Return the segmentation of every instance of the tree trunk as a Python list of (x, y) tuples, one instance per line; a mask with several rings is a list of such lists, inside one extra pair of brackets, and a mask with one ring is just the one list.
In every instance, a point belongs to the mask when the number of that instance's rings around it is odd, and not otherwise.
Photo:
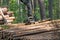
[(46, 18), (45, 9), (44, 0), (38, 0), (39, 5), (40, 9), (41, 20), (47, 19)]
[(0, 6), (2, 6), (2, 4), (3, 0), (0, 0)]
[(53, 19), (51, 18), (53, 18), (53, 13), (52, 8), (53, 10), (52, 6), (53, 4), (53, 0), (48, 0), (49, 4), (49, 18)]
[(59, 0), (56, 0), (57, 2), (56, 8), (57, 6), (56, 12), (57, 18), (58, 20), (60, 15), (59, 11), (59, 7), (60, 9), (59, 4)]
[(37, 0), (33, 0), (34, 2), (34, 17), (35, 21), (37, 21), (36, 12), (36, 10)]

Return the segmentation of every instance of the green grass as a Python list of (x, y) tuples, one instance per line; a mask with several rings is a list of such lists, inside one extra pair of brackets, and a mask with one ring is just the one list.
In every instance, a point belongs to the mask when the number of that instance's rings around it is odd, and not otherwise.
[(0, 27), (3, 27), (1, 28), (6, 29), (10, 28), (6, 25), (0, 25)]

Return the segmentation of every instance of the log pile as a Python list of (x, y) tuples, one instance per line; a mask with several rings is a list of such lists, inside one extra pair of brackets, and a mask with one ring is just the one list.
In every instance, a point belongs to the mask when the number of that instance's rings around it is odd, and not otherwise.
[(40, 28), (45, 28), (45, 26), (51, 28), (49, 27), (53, 27), (57, 26), (58, 27), (59, 26), (60, 28), (60, 19), (56, 20), (54, 20), (42, 22), (41, 23), (37, 22), (34, 23), (36, 24), (26, 25), (25, 24), (25, 23), (13, 24), (8, 24), (6, 25), (10, 27), (8, 28), (20, 28), (29, 29), (33, 28), (32, 29), (40, 27), (38, 28), (42, 27)]
[(5, 23), (11, 24), (14, 20), (15, 19), (14, 15), (12, 11), (5, 12), (7, 13), (5, 16), (3, 12), (4, 17), (2, 17), (1, 13), (2, 14), (1, 12), (0, 14), (0, 24), (7, 24)]

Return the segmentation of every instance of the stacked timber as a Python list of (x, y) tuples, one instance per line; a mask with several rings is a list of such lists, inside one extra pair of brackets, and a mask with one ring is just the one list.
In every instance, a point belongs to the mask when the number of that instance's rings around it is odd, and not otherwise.
[(13, 12), (12, 11), (8, 11), (6, 15), (5, 14), (3, 18), (1, 14), (0, 17), (0, 23), (4, 23), (4, 22), (9, 24), (13, 22), (15, 18)]
[(2, 16), (0, 14), (0, 20), (2, 20)]
[(12, 11), (9, 11), (8, 11), (6, 16), (5, 14), (5, 18), (7, 22), (8, 23), (14, 22), (13, 21), (15, 18)]

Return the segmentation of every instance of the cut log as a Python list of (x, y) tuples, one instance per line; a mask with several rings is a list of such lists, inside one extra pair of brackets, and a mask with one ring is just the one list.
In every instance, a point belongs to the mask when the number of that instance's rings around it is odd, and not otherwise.
[(3, 19), (1, 15), (0, 16), (0, 20), (2, 20)]
[[(35, 24), (27, 25), (22, 24), (24, 25), (20, 24), (13, 25), (15, 24), (7, 25), (11, 28), (18, 28), (29, 29), (40, 28), (38, 27), (43, 28), (45, 28), (50, 29), (46, 27), (56, 27), (56, 26), (59, 27), (60, 27), (60, 20), (52, 20), (52, 21), (40, 22), (42, 23), (35, 22)], [(57, 26), (57, 25), (58, 25), (59, 26)]]
[(14, 20), (16, 18), (14, 17), (7, 17), (4, 19), (9, 20)]
[(9, 17), (14, 16), (13, 12), (11, 11), (6, 12), (8, 13)]
[(4, 15), (4, 18), (9, 18), (9, 15)]
[(13, 14), (15, 12), (11, 11), (6, 12), (9, 14)]
[(9, 23), (13, 22), (13, 20), (7, 20), (7, 23)]

